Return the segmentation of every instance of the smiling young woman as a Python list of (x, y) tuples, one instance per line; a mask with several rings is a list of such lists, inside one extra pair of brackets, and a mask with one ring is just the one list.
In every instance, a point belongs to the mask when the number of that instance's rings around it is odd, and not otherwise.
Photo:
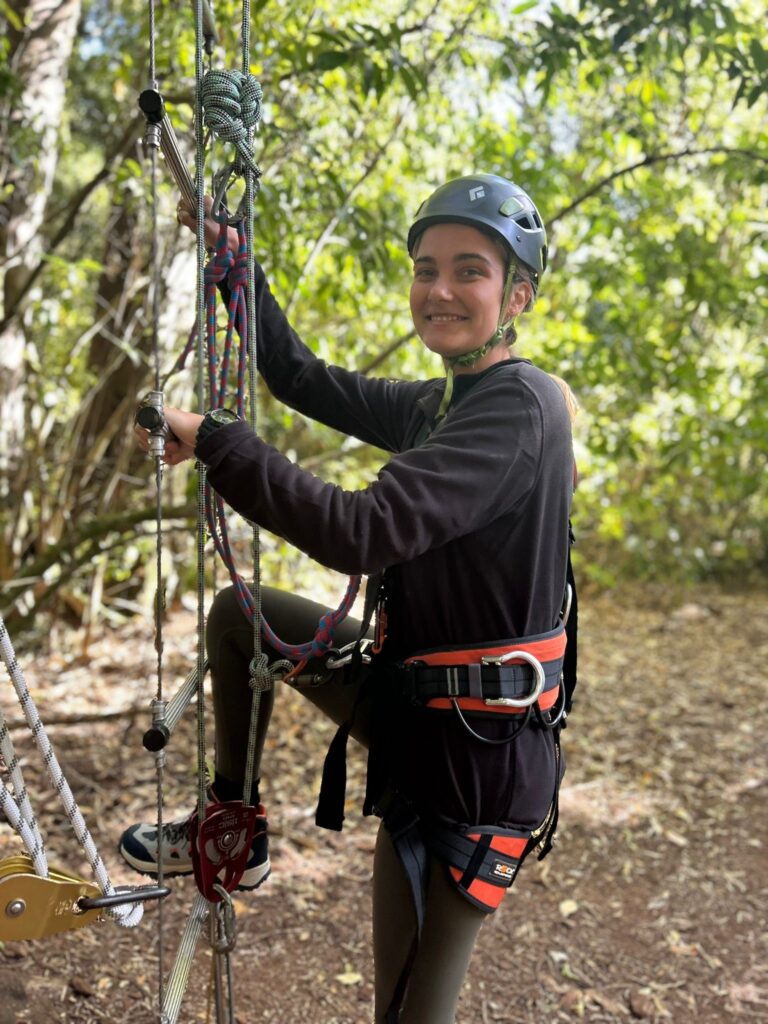
[[(340, 829), (345, 795), (331, 782), (344, 776), (338, 761), (347, 732), (369, 749), (366, 812), (382, 817), (374, 856), (373, 907), (376, 1021), (403, 1024), (450, 1024), (481, 923), (511, 885), (527, 852), (552, 838), (561, 770), (559, 731), (567, 695), (561, 685), (565, 638), (562, 608), (566, 586), (573, 465), (570, 419), (562, 391), (547, 373), (509, 352), (516, 316), (530, 308), (546, 265), (546, 234), (533, 201), (518, 185), (496, 176), (479, 174), (447, 182), (417, 212), (407, 240), (415, 264), (410, 300), (414, 325), (425, 346), (443, 358), (445, 378), (411, 382), (374, 379), (319, 361), (291, 329), (257, 266), (255, 283), (260, 371), (275, 396), (306, 415), (393, 454), (373, 483), (353, 492), (303, 470), (255, 435), (244, 421), (165, 410), (174, 439), (166, 447), (169, 463), (194, 456), (206, 464), (208, 481), (236, 510), (341, 573), (365, 573), (382, 629), (368, 665), (330, 669), (324, 657), (313, 660), (293, 682), (318, 709), (344, 727), (326, 762), (321, 823)], [(211, 801), (240, 798), (248, 738), (252, 632), (231, 589), (219, 593), (209, 615), (207, 641), (216, 716), (216, 759)], [(159, 838), (153, 825), (134, 825), (122, 836), (122, 854), (136, 869), (152, 874), (162, 857), (166, 876), (192, 871), (189, 823), (187, 819), (167, 824)], [(307, 638), (324, 610), (305, 598), (262, 588), (262, 608), (275, 633), (289, 643)], [(249, 889), (261, 883), (269, 872), (264, 808), (242, 884)], [(260, 760), (274, 692), (264, 693), (257, 755)], [(347, 621), (335, 635), (339, 646), (360, 636), (360, 624)]]

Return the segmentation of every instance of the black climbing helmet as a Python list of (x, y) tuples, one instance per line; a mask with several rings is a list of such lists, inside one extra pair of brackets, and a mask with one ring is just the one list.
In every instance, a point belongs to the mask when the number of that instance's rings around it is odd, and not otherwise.
[(408, 252), (412, 255), (417, 239), (430, 225), (448, 222), (462, 223), (488, 231), (499, 238), (511, 248), (516, 258), (528, 268), (531, 273), (534, 292), (538, 289), (539, 279), (547, 264), (547, 244), (544, 226), (534, 203), (524, 190), (512, 182), (497, 175), (476, 174), (455, 179), (438, 188), (420, 207), (408, 234), (407, 244)]

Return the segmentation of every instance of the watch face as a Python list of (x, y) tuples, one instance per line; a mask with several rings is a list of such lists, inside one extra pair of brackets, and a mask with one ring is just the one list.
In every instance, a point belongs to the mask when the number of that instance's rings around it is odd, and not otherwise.
[(236, 414), (232, 411), (227, 409), (217, 409), (210, 412), (211, 417), (216, 423), (224, 424), (236, 421), (238, 418)]

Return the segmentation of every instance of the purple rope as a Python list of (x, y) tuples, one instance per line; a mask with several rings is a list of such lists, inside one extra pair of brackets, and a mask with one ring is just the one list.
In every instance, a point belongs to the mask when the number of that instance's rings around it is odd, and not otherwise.
[[(245, 409), (247, 334), (246, 297), (247, 279), (247, 247), (243, 221), (238, 222), (238, 253), (235, 259), (227, 245), (227, 217), (223, 213), (218, 216), (219, 230), (215, 252), (205, 269), (208, 373), (212, 407), (223, 407), (226, 399), (234, 336), (238, 323), (240, 336), (237, 370), (237, 415), (243, 418)], [(279, 639), (260, 612), (263, 637), (282, 656), (298, 662), (318, 657), (332, 649), (336, 627), (347, 617), (360, 588), (361, 576), (351, 576), (338, 609), (326, 611), (320, 618), (314, 637), (304, 644), (288, 644)], [(256, 611), (253, 596), (247, 585), (236, 569), (230, 543), (224, 501), (206, 485), (205, 494), (205, 513), (207, 525), (216, 550), (228, 570), (240, 608), (251, 623)], [(216, 351), (217, 285), (226, 278), (230, 289), (227, 326), (221, 362)]]

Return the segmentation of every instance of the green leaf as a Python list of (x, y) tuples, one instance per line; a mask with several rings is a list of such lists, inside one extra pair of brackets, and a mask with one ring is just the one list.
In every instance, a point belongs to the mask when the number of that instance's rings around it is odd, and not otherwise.
[(747, 108), (752, 107), (762, 95), (768, 93), (768, 83), (759, 83), (751, 89), (747, 97)]
[(0, 15), (6, 18), (9, 23), (17, 32), (21, 32), (24, 27), (24, 23), (17, 10), (5, 0), (0, 0)]
[(756, 69), (760, 72), (765, 72), (768, 68), (768, 51), (765, 50), (757, 38), (750, 39), (750, 53)]
[(334, 69), (351, 63), (352, 56), (348, 51), (326, 51), (316, 55), (313, 61), (313, 65), (316, 69), (325, 71)]

